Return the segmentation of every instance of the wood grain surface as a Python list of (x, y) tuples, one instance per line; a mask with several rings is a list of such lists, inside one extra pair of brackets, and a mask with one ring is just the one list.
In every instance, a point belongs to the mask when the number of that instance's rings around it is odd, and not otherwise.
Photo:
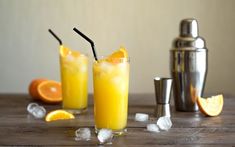
[[(151, 120), (153, 123), (155, 119), (153, 116), (155, 101), (154, 94), (130, 94), (129, 101), (129, 109), (128, 124), (127, 128), (128, 132), (124, 135), (113, 139), (112, 146), (171, 146), (235, 146), (235, 114), (234, 110), (235, 102), (235, 98), (229, 97), (231, 98), (225, 97), (225, 102), (223, 111), (220, 116), (214, 117), (206, 117), (199, 112), (195, 113), (187, 112), (179, 112), (175, 111), (173, 106), (171, 106), (173, 127), (168, 131), (163, 131), (159, 133), (151, 133), (146, 131), (146, 125), (150, 122), (143, 123), (134, 121), (134, 115), (138, 112), (147, 113), (151, 115)], [(89, 95), (89, 106), (88, 111), (84, 114), (76, 116), (76, 119), (72, 120), (65, 120), (52, 122), (48, 123), (43, 120), (35, 119), (27, 113), (26, 106), (32, 101), (28, 95), (24, 94), (0, 94), (0, 145), (3, 146), (77, 146), (98, 146), (98, 141), (94, 133), (93, 106), (92, 95)], [(92, 139), (89, 141), (74, 141), (75, 134), (74, 133), (76, 129), (81, 127), (89, 127), (92, 131)], [(52, 110), (61, 108), (60, 104), (54, 105), (49, 105), (38, 102), (39, 104), (44, 106), (48, 112)]]

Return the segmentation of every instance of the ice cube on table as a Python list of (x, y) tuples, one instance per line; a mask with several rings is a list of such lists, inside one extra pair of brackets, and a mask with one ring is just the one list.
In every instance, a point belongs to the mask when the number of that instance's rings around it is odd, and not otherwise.
[(38, 103), (30, 103), (29, 105), (28, 103), (27, 110), (29, 113), (32, 113), (35, 107), (40, 105), (36, 104)]
[(157, 132), (155, 133), (160, 132), (159, 127), (158, 128), (157, 124), (147, 124), (147, 131), (152, 132)]
[(31, 114), (36, 118), (40, 119), (44, 117), (46, 115), (46, 111), (44, 107), (42, 106), (36, 106), (33, 110)]
[(113, 134), (112, 130), (108, 129), (101, 129), (100, 131), (99, 129), (98, 136), (97, 137), (100, 143), (103, 144), (105, 143), (110, 144), (112, 143)]
[(165, 117), (160, 117), (157, 121), (157, 123), (158, 127), (162, 130), (168, 130), (172, 127), (172, 123), (170, 117), (163, 116)]
[(91, 130), (88, 128), (80, 128), (76, 130), (75, 133), (75, 137), (76, 135), (75, 139), (76, 141), (83, 140), (87, 141), (91, 139)]
[(28, 113), (29, 113), (35, 117), (35, 118), (39, 119), (43, 118), (46, 114), (46, 111), (44, 107), (42, 106), (40, 106), (36, 103), (30, 103), (29, 105), (28, 103), (27, 109)]
[(149, 115), (144, 113), (136, 113), (135, 117), (135, 121), (137, 121), (141, 122), (148, 121), (149, 117)]

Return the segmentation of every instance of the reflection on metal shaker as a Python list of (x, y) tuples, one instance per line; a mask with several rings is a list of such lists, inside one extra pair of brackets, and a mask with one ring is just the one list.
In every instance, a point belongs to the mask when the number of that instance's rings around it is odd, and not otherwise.
[(196, 19), (185, 19), (181, 21), (180, 28), (180, 36), (176, 38), (173, 42), (172, 48), (170, 51), (170, 67), (171, 75), (173, 79), (173, 92), (175, 103), (176, 110), (181, 111), (198, 111), (198, 107), (196, 102), (196, 98), (203, 95), (204, 88), (207, 74), (208, 66), (208, 50), (206, 47), (205, 40), (198, 35), (198, 24)]

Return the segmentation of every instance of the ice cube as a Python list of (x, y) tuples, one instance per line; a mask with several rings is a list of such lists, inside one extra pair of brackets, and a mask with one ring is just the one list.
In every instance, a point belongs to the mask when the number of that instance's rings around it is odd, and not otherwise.
[(172, 127), (172, 123), (170, 117), (163, 116), (165, 117), (160, 117), (157, 121), (157, 123), (158, 127), (162, 130), (168, 130)]
[(117, 64), (118, 70), (121, 74), (126, 74), (127, 70), (128, 72), (128, 66), (127, 68), (128, 64), (125, 62), (123, 63), (121, 63)]
[(74, 59), (73, 55), (70, 53), (67, 55), (67, 60), (69, 61), (73, 61)]
[(76, 130), (75, 133), (75, 137), (76, 135), (75, 139), (76, 141), (83, 140), (87, 141), (91, 139), (91, 130), (88, 128), (80, 128)]
[(42, 106), (35, 106), (31, 114), (36, 118), (39, 119), (43, 118), (46, 114), (46, 111), (44, 107)]
[(80, 65), (79, 71), (84, 73), (85, 72), (87, 71), (87, 67), (84, 63), (84, 65)]
[(113, 65), (111, 63), (105, 62), (101, 62), (100, 65), (100, 67), (102, 70), (103, 71), (106, 73), (108, 73), (112, 72), (113, 68)]
[(30, 103), (29, 105), (28, 103), (27, 110), (29, 113), (32, 113), (35, 107), (40, 105), (36, 104), (38, 103)]
[(111, 142), (113, 137), (113, 133), (112, 130), (108, 129), (101, 129), (100, 131), (99, 129), (98, 136), (97, 137), (100, 143), (102, 144), (107, 143), (107, 144), (111, 144), (113, 142)]
[(119, 84), (123, 81), (121, 76), (116, 76), (112, 78), (112, 82), (116, 84)]
[(137, 121), (141, 122), (148, 121), (149, 117), (149, 115), (144, 113), (136, 113), (135, 117), (135, 121)]
[(152, 132), (160, 132), (159, 127), (158, 128), (157, 124), (148, 124), (147, 127), (147, 131)]

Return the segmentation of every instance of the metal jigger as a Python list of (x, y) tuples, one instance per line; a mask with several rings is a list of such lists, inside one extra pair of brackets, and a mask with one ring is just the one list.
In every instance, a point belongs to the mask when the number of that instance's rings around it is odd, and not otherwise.
[(155, 93), (156, 97), (156, 101), (157, 107), (155, 109), (155, 116), (158, 117), (166, 116), (170, 117), (170, 101), (172, 85), (172, 78), (167, 78), (155, 77), (154, 79)]

